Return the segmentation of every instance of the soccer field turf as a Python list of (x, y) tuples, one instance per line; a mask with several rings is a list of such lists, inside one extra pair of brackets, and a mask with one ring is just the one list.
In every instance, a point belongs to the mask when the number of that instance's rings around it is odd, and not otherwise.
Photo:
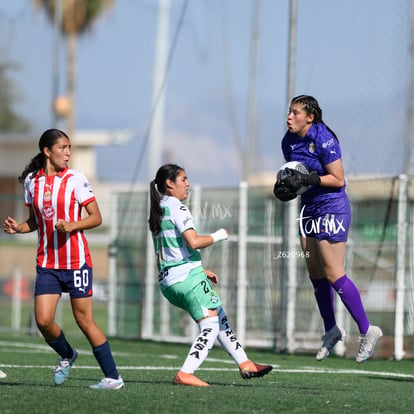
[(414, 360), (395, 361), (374, 359), (358, 365), (353, 359), (345, 359), (332, 356), (321, 363), (316, 361), (314, 356), (294, 355), (281, 355), (270, 352), (247, 350), (249, 357), (256, 362), (273, 364), (274, 370), (263, 378), (247, 380), (242, 379), (235, 364), (219, 346), (214, 347), (207, 360), (197, 372), (197, 376), (211, 385), (207, 388), (199, 388), (173, 385), (172, 380), (188, 352), (188, 345), (169, 344), (115, 339), (110, 340), (112, 350), (120, 372), (125, 382), (124, 390), (90, 390), (88, 386), (99, 381), (103, 376), (84, 337), (73, 336), (69, 339), (79, 353), (79, 357), (72, 369), (69, 379), (62, 386), (55, 386), (51, 377), (57, 356), (46, 344), (42, 338), (0, 333), (0, 367), (8, 376), (0, 381), (0, 413), (73, 413), (77, 414), (114, 413), (200, 414), (257, 413), (409, 413), (413, 412), (414, 400)]

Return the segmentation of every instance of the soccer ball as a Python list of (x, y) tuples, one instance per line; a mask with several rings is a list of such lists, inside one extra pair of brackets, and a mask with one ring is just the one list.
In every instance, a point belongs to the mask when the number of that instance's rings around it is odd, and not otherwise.
[[(291, 161), (282, 165), (277, 172), (276, 177), (276, 182), (279, 183), (285, 178), (290, 175), (288, 171), (286, 171), (286, 168), (294, 169), (300, 172), (305, 174), (309, 174), (309, 170), (307, 168), (303, 163), (295, 161)], [(300, 195), (304, 193), (309, 187), (307, 186), (303, 186), (298, 190), (297, 190), (296, 194)]]

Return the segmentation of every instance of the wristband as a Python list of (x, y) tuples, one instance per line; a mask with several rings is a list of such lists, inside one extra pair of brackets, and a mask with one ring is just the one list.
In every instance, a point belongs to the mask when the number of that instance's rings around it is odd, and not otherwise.
[(222, 240), (228, 239), (228, 233), (226, 229), (223, 228), (209, 235), (213, 238), (213, 243), (215, 243)]

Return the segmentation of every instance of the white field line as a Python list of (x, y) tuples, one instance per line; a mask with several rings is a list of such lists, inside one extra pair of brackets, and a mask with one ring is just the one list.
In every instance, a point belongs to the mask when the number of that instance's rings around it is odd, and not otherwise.
[[(414, 374), (409, 374), (392, 372), (346, 369), (331, 369), (307, 367), (290, 369), (286, 368), (281, 368), (274, 364), (271, 374), (280, 373), (324, 374), (337, 374), (368, 375), (382, 377), (403, 378), (414, 379)], [(0, 347), (4, 347), (28, 348), (32, 350), (52, 351), (47, 345), (2, 341), (0, 341)], [(168, 371), (178, 371), (180, 366), (175, 367), (171, 366), (147, 366), (118, 366), (119, 371), (126, 370)], [(55, 365), (28, 365), (8, 364), (0, 363), (0, 368), (35, 369), (53, 369)], [(216, 368), (200, 367), (199, 371), (221, 371), (223, 372), (238, 371), (238, 368)], [(234, 363), (228, 359), (206, 358), (210, 362), (217, 362), (221, 364)], [(72, 369), (101, 369), (96, 365), (91, 366), (81, 365), (74, 365)], [(159, 356), (164, 359), (178, 359), (178, 356), (169, 354)], [(81, 354), (91, 354), (91, 351), (82, 350), (77, 352)], [(127, 356), (132, 355), (129, 353), (114, 353), (112, 354)]]
[[(376, 371), (365, 371), (348, 369), (311, 369), (307, 368), (285, 369), (274, 367), (270, 374), (285, 373), (317, 374), (339, 374), (366, 375), (389, 378), (389, 377), (396, 378), (414, 379), (414, 374), (397, 373)], [(178, 371), (181, 367), (163, 366), (116, 366), (121, 371), (131, 370), (152, 371)], [(6, 364), (0, 364), (0, 368), (31, 369), (52, 369), (55, 367), (51, 365), (28, 365)], [(198, 371), (231, 372), (238, 372), (237, 368), (207, 368), (200, 367)], [(89, 369), (87, 370), (95, 369), (100, 369), (97, 365), (91, 366), (75, 365), (71, 368), (76, 370)]]
[[(45, 352), (56, 353), (49, 346), (45, 344), (45, 345), (30, 343), (13, 342), (7, 341), (0, 341), (0, 347), (15, 348), (12, 350), (8, 348), (8, 352), (22, 352), (26, 353), (31, 352), (27, 350), (40, 351)], [(91, 350), (82, 350), (76, 349), (79, 354), (87, 355), (91, 354)], [(114, 352), (111, 353), (115, 356), (130, 356), (130, 353)]]

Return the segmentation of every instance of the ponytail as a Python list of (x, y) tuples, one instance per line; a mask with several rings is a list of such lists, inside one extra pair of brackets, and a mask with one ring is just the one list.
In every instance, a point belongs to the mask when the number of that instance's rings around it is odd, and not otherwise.
[(23, 183), (26, 177), (27, 176), (31, 173), (36, 173), (44, 166), (45, 160), (45, 156), (43, 152), (39, 152), (36, 156), (31, 159), (30, 163), (26, 166), (21, 174), (18, 178), (18, 182)]
[(159, 233), (161, 229), (161, 223), (162, 209), (160, 205), (160, 196), (155, 186), (156, 184), (155, 180), (150, 181), (150, 215), (148, 220), (150, 231), (155, 235)]
[(46, 159), (44, 152), (44, 148), (51, 148), (56, 142), (58, 138), (62, 137), (69, 138), (66, 133), (58, 129), (49, 129), (44, 131), (39, 140), (39, 144), (38, 144), (40, 152), (36, 155), (24, 169), (20, 176), (18, 177), (18, 181), (22, 183), (25, 179), (30, 173), (37, 173), (40, 169), (44, 167)]
[(175, 164), (165, 164), (158, 169), (155, 179), (150, 182), (150, 214), (148, 222), (151, 232), (156, 236), (161, 230), (161, 220), (163, 213), (163, 211), (160, 205), (160, 201), (161, 199), (160, 194), (166, 194), (167, 189), (166, 182), (167, 178), (175, 183), (178, 173), (184, 169)]

